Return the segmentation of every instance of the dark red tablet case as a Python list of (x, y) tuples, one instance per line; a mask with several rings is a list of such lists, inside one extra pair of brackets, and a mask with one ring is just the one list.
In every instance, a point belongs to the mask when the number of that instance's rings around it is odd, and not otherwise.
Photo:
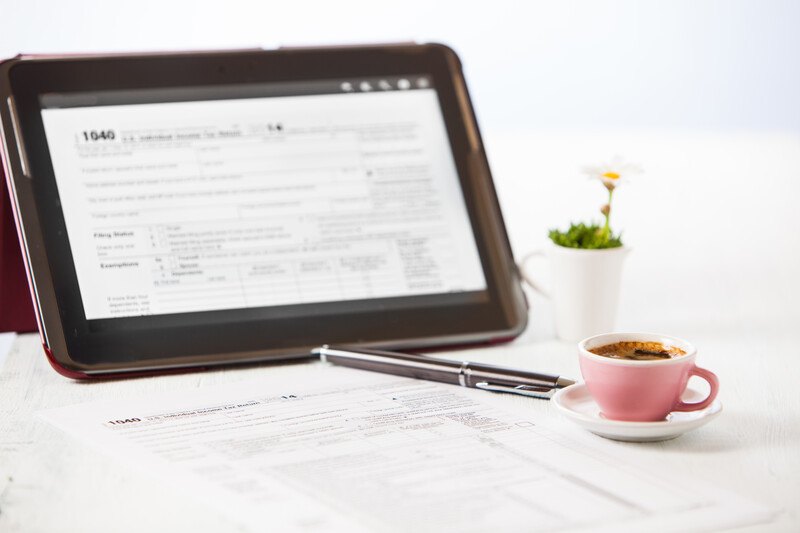
[(5, 175), (0, 164), (0, 332), (12, 331), (21, 332), (33, 331), (37, 329), (36, 319), (18, 237), (16, 225), (12, 210)]

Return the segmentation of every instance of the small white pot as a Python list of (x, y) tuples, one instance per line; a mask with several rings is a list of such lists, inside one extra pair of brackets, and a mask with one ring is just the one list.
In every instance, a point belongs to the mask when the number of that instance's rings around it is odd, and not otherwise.
[[(552, 244), (545, 249), (529, 253), (520, 264), (522, 278), (533, 288), (552, 300), (555, 316), (556, 335), (561, 339), (573, 342), (598, 334), (613, 331), (617, 311), (623, 262), (630, 249), (626, 247), (592, 250), (568, 248)], [(528, 275), (526, 268), (528, 261), (535, 257), (547, 257), (550, 263), (551, 281), (551, 289), (546, 291)]]

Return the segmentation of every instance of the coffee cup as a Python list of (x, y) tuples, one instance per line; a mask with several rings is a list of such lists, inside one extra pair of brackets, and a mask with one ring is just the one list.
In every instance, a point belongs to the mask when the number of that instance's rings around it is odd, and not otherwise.
[[(670, 336), (646, 333), (606, 333), (587, 338), (578, 343), (579, 361), (582, 375), (590, 394), (598, 405), (604, 417), (615, 420), (632, 421), (663, 421), (671, 411), (695, 411), (708, 407), (716, 398), (719, 387), (718, 377), (710, 371), (696, 366), (697, 351), (689, 342)], [(710, 389), (708, 396), (702, 401), (691, 403), (684, 402), (681, 398), (691, 376), (697, 376), (708, 382)]]

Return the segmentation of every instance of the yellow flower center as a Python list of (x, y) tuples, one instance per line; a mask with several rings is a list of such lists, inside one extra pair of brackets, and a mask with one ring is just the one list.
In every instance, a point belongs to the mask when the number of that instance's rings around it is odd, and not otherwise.
[(617, 173), (613, 172), (607, 172), (602, 175), (603, 178), (607, 178), (613, 180), (617, 180), (621, 176)]

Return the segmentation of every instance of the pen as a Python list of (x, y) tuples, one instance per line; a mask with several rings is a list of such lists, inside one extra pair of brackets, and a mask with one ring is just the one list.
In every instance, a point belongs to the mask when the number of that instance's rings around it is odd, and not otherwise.
[(311, 351), (315, 355), (319, 355), (323, 361), (343, 366), (426, 380), (430, 380), (495, 392), (506, 392), (549, 400), (558, 389), (574, 384), (573, 380), (564, 377), (478, 363), (442, 359), (412, 354), (368, 349), (353, 349), (342, 347), (324, 345)]

